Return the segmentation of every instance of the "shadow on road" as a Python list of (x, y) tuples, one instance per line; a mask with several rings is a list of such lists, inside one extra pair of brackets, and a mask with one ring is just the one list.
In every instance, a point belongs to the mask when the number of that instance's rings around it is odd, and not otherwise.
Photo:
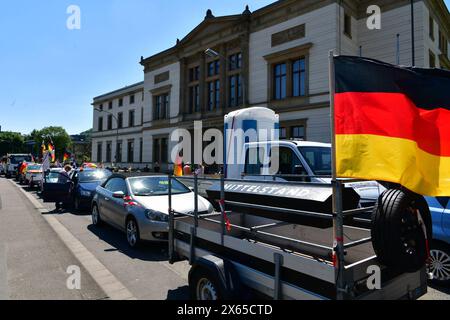
[(184, 286), (182, 287), (178, 287), (178, 288), (173, 290), (169, 290), (167, 296), (166, 300), (188, 300), (190, 297), (189, 288), (188, 286)]
[(132, 259), (138, 259), (144, 261), (167, 261), (168, 259), (167, 244), (162, 244), (144, 243), (138, 248), (130, 248), (126, 240), (125, 234), (112, 227), (105, 225), (101, 227), (97, 227), (90, 225), (86, 228), (100, 239), (106, 242), (115, 249), (104, 250), (107, 252), (112, 252), (117, 251), (126, 255)]

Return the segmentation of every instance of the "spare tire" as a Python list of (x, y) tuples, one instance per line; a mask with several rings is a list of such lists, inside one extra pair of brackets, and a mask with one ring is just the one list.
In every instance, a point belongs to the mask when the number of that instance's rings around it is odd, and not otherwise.
[[(427, 204), (424, 198), (407, 190), (401, 189), (390, 189), (382, 193), (377, 202), (372, 217), (372, 224), (371, 231), (373, 248), (380, 262), (387, 266), (403, 272), (415, 272), (421, 269), (425, 264), (429, 256), (429, 252), (428, 241), (431, 241), (432, 233), (432, 225), (430, 212)], [(424, 222), (424, 226), (420, 223), (421, 219)]]

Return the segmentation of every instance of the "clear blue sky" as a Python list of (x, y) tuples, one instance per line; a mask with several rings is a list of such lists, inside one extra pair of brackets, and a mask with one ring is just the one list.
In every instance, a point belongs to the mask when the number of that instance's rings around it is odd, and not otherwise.
[[(139, 61), (141, 55), (146, 57), (165, 49), (174, 45), (176, 38), (181, 38), (203, 20), (207, 8), (211, 8), (216, 16), (240, 13), (248, 2), (252, 11), (270, 3), (275, 0), (98, 0), (23, 0), (21, 1), (2, 1), (0, 17), (0, 122), (3, 131), (7, 130), (28, 133), (33, 129), (52, 125), (63, 126), (71, 135), (90, 128), (92, 124), (92, 108), (90, 104), (94, 96), (143, 80), (143, 73)], [(81, 8), (81, 30), (70, 30), (66, 29), (67, 7), (73, 3)], [(450, 0), (446, 0), (448, 7)]]

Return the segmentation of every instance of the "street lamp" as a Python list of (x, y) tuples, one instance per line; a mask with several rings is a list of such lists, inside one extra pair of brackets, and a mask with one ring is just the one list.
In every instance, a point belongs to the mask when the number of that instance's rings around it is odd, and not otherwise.
[(223, 56), (221, 54), (214, 50), (210, 48), (209, 48), (205, 50), (205, 54), (211, 58), (212, 58)]
[[(226, 58), (223, 55), (216, 51), (210, 48), (207, 48), (204, 53), (209, 57), (212, 58), (222, 57), (226, 62)], [(246, 83), (244, 75), (242, 71), (242, 90), (243, 104), (245, 107), (246, 103)]]
[[(116, 149), (114, 162), (117, 166), (117, 163), (119, 156), (118, 141), (119, 143), (119, 125), (118, 118), (112, 113), (108, 111), (97, 108), (94, 108), (94, 110), (95, 110), (101, 113), (101, 112), (106, 113), (112, 116), (116, 122)], [(114, 168), (114, 163), (113, 166)]]

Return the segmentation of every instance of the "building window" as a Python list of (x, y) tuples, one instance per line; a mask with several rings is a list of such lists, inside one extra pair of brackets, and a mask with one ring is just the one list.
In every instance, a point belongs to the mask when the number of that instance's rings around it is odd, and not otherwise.
[(241, 69), (242, 65), (242, 53), (238, 53), (229, 56), (229, 71), (232, 71), (236, 70)]
[(139, 162), (142, 163), (143, 161), (143, 138), (140, 138), (139, 143)]
[(236, 107), (242, 104), (243, 101), (242, 96), (242, 83), (241, 76), (238, 74), (229, 77), (229, 95), (230, 107)]
[(153, 163), (157, 162), (160, 164), (167, 163), (168, 161), (168, 138), (158, 138), (153, 140)]
[(129, 163), (133, 163), (134, 161), (134, 140), (128, 140), (128, 153), (127, 162)]
[(121, 112), (119, 113), (118, 114), (118, 127), (119, 129), (123, 128), (123, 113)]
[(214, 60), (216, 61), (209, 62), (208, 65), (208, 76), (210, 77), (214, 76), (219, 75), (220, 71), (220, 61), (218, 60)]
[(134, 104), (135, 102), (135, 95), (131, 95), (130, 98), (130, 104)]
[(216, 80), (208, 83), (208, 111), (212, 111), (220, 108), (220, 80)]
[(111, 162), (112, 150), (112, 142), (107, 142), (106, 145), (106, 162), (109, 163)]
[(129, 113), (129, 119), (128, 119), (129, 121), (128, 126), (130, 127), (134, 127), (135, 123), (135, 110), (130, 110)]
[(434, 41), (435, 40), (435, 36), (433, 35), (435, 34), (434, 29), (434, 20), (430, 15), (429, 20), (429, 34), (430, 38)]
[(161, 120), (168, 119), (169, 109), (169, 94), (165, 93), (167, 94), (159, 95), (154, 97), (154, 105), (153, 116), (153, 120)]
[(99, 132), (103, 131), (103, 117), (99, 117), (98, 120), (98, 130)]
[(287, 89), (287, 82), (286, 84), (287, 76), (287, 65), (286, 63), (282, 63), (274, 66), (274, 99), (277, 100), (285, 99), (286, 97)]
[(100, 163), (102, 162), (102, 144), (101, 142), (97, 144), (97, 162)]
[(110, 111), (113, 107), (113, 103), (111, 100), (108, 104), (108, 109), (110, 109)]
[(99, 106), (99, 110), (103, 111), (103, 104), (100, 104)]
[(301, 58), (293, 62), (292, 69), (292, 77), (293, 75), (292, 84), (292, 96), (297, 97), (306, 95), (306, 65), (305, 58)]
[(141, 108), (141, 125), (143, 125), (144, 121), (144, 110), (145, 109)]
[(108, 115), (107, 120), (107, 130), (112, 130), (112, 122), (113, 118), (112, 115)]
[(429, 62), (430, 68), (436, 68), (436, 58), (435, 54), (431, 51), (429, 51)]
[(441, 52), (443, 55), (448, 56), (448, 42), (445, 36), (441, 30), (439, 32), (439, 48)]
[(119, 163), (122, 162), (122, 141), (118, 141), (116, 146), (117, 160), (115, 160)]
[(299, 125), (301, 126), (297, 126), (291, 127), (291, 138), (294, 139), (301, 140), (305, 140), (306, 136), (306, 129), (304, 125)]
[(189, 69), (189, 82), (199, 81), (200, 71), (199, 65), (195, 67)]
[(123, 98), (120, 98), (119, 101), (119, 107), (122, 107), (123, 105)]
[(279, 139), (283, 139), (283, 140), (287, 139), (287, 131), (285, 127), (280, 127), (279, 130)]
[(160, 139), (154, 139), (153, 142), (153, 163), (157, 162), (160, 163)]
[(199, 85), (189, 86), (189, 108), (188, 112), (190, 113), (199, 112), (200, 110), (200, 102), (199, 89)]
[(187, 112), (190, 114), (195, 113), (200, 111), (200, 92), (199, 88), (200, 72), (200, 67), (198, 66), (194, 66), (196, 67), (189, 68), (188, 91), (188, 101), (187, 105), (188, 109)]
[(344, 34), (351, 38), (352, 38), (352, 21), (351, 16), (345, 13), (344, 16)]

